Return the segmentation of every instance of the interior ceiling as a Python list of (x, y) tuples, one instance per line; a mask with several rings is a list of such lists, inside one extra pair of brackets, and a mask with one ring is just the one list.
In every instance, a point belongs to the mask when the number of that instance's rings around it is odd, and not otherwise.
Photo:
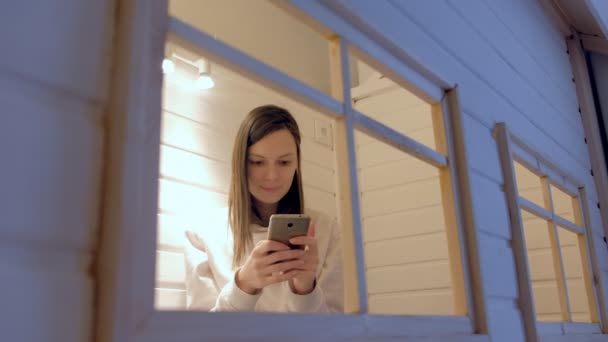
[(598, 24), (596, 20), (585, 3), (585, 1), (577, 0), (554, 0), (555, 3), (559, 8), (570, 24), (572, 24), (579, 33), (601, 37), (608, 39), (608, 33), (604, 33)]

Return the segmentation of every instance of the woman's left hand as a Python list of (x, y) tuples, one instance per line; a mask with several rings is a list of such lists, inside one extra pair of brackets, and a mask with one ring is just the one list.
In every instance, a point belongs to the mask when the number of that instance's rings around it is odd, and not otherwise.
[(297, 294), (307, 294), (313, 291), (315, 285), (316, 273), (319, 261), (317, 242), (315, 236), (315, 227), (312, 222), (306, 236), (301, 236), (290, 239), (290, 243), (294, 245), (302, 246), (305, 252), (301, 258), (304, 262), (304, 264), (296, 269), (297, 273), (293, 278), (289, 280), (289, 284), (293, 292)]

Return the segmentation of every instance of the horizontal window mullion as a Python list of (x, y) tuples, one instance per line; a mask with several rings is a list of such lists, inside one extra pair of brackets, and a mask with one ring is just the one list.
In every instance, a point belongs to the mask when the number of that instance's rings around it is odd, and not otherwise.
[(357, 111), (353, 110), (354, 114), (354, 120), (355, 128), (389, 145), (432, 165), (438, 167), (445, 167), (449, 164), (447, 157), (436, 151), (397, 131)]
[(268, 86), (274, 90), (325, 114), (335, 117), (343, 116), (343, 104), (339, 101), (304, 83), (252, 57), (241, 51), (222, 42), (184, 22), (171, 16), (169, 22), (169, 33), (175, 41), (183, 44), (208, 58), (217, 64), (222, 65), (255, 82)]
[(566, 229), (576, 234), (584, 234), (584, 228), (562, 217), (558, 215), (554, 215), (554, 219), (556, 224), (561, 227)]
[(554, 217), (553, 213), (546, 209), (530, 201), (523, 197), (519, 196), (518, 200), (521, 208), (522, 209), (532, 214), (540, 217), (546, 220), (553, 221)]

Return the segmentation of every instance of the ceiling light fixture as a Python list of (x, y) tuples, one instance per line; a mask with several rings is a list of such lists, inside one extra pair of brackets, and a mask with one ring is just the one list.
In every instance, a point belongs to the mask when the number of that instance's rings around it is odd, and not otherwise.
[(168, 46), (166, 46), (165, 51), (165, 57), (162, 62), (162, 70), (163, 74), (170, 74), (174, 72), (175, 68), (175, 63), (173, 59), (173, 54), (174, 56), (172, 49)]
[(203, 59), (199, 59), (196, 61), (196, 65), (198, 68), (199, 75), (196, 81), (195, 80), (197, 89), (201, 90), (205, 90), (213, 88), (216, 85), (211, 77), (211, 67), (209, 61)]

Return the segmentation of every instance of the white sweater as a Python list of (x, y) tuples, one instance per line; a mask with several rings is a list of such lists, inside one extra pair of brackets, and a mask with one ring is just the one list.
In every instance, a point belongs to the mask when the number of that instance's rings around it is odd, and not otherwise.
[[(272, 312), (343, 312), (343, 292), (341, 231), (330, 217), (320, 213), (307, 210), (315, 225), (315, 235), (318, 243), (319, 261), (316, 287), (310, 294), (302, 295), (294, 294), (286, 281), (270, 285), (262, 289), (261, 293), (256, 295), (246, 294), (235, 285), (235, 270), (232, 266), (233, 252), (233, 240), (228, 221), (227, 209), (222, 209), (213, 213), (200, 228), (187, 230), (188, 240), (186, 247), (186, 287), (188, 309), (210, 311), (249, 311)], [(266, 238), (268, 228), (253, 224), (252, 228), (254, 244)]]

